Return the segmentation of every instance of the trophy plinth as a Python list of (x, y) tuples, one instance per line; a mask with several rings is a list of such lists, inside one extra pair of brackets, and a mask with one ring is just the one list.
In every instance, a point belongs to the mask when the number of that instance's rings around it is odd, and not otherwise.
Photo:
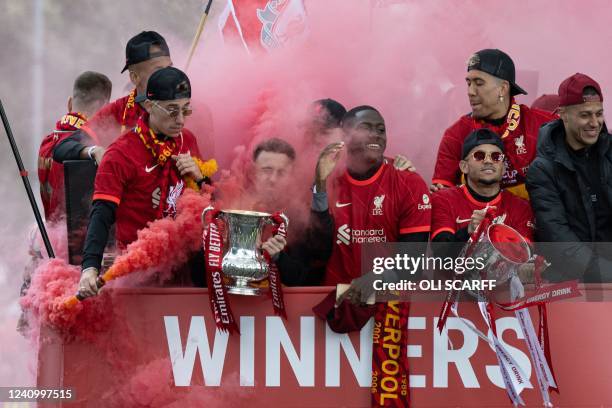
[(249, 285), (250, 281), (241, 277), (237, 277), (233, 279), (233, 283), (226, 285), (227, 292), (231, 294), (243, 295), (252, 296), (258, 296), (264, 294), (264, 288), (260, 288), (254, 287)]

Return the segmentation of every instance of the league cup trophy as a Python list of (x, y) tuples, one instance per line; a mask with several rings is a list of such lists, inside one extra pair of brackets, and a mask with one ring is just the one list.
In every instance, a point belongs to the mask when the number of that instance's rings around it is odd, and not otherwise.
[(480, 258), (484, 261), (485, 265), (481, 274), (475, 273), (473, 279), (488, 279), (495, 280), (498, 286), (508, 281), (512, 276), (517, 275), (519, 268), (523, 265), (533, 260), (531, 248), (528, 243), (522, 235), (514, 229), (504, 224), (490, 224), (484, 230), (476, 242), (472, 246), (470, 256), (475, 259)]
[[(261, 295), (263, 292), (261, 283), (270, 277), (271, 262), (261, 249), (262, 237), (266, 226), (271, 225), (275, 227), (273, 233), (279, 233), (285, 234), (289, 221), (285, 214), (279, 213), (274, 215), (262, 212), (235, 210), (227, 210), (217, 211), (211, 205), (202, 212), (202, 220), (205, 230), (209, 222), (218, 222), (219, 226), (222, 251), (221, 269), (225, 278), (225, 286), (228, 293), (243, 295)], [(206, 219), (208, 215), (212, 215), (211, 220)], [(278, 231), (283, 223), (282, 231)]]
[[(494, 305), (504, 310), (514, 312), (530, 355), (536, 378), (545, 406), (551, 406), (549, 390), (558, 388), (550, 367), (551, 361), (548, 336), (546, 304), (539, 299), (549, 299), (554, 290), (542, 286), (541, 272), (549, 265), (544, 258), (534, 253), (527, 240), (517, 231), (509, 226), (494, 222), (495, 211), (488, 210), (484, 218), (459, 255), (466, 258), (480, 259), (483, 263), (481, 268), (469, 272), (463, 279), (472, 281), (491, 280), (495, 282), (495, 288), (473, 287), (464, 290), (476, 298), (478, 308), (488, 331), (482, 332), (472, 323), (465, 325), (488, 343), (495, 352), (506, 391), (514, 406), (525, 405), (520, 395), (523, 389), (532, 387), (529, 377), (508, 350), (495, 331)], [(437, 326), (440, 331), (444, 328), (446, 320), (450, 314), (465, 323), (458, 313), (459, 303), (459, 290), (451, 289), (448, 293), (441, 311)], [(522, 278), (529, 282), (532, 280), (535, 285), (535, 293), (526, 297), (521, 276), (521, 268), (524, 275), (532, 274), (532, 278)], [(536, 332), (527, 307), (537, 305), (539, 317), (538, 334)], [(577, 292), (575, 283), (562, 283), (568, 287), (568, 292)]]

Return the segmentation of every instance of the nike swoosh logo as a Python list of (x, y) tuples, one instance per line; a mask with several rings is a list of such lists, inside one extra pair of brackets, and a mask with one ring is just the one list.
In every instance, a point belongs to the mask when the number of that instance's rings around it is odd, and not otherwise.
[(155, 169), (158, 165), (159, 164), (155, 164), (155, 165), (151, 167), (145, 166), (145, 170), (148, 174), (149, 173)]
[(459, 224), (471, 221), (471, 217), (470, 219), (460, 219), (458, 216), (456, 219), (456, 223)]
[(342, 203), (336, 202), (336, 207), (340, 208), (345, 207), (351, 205), (350, 201), (349, 203)]

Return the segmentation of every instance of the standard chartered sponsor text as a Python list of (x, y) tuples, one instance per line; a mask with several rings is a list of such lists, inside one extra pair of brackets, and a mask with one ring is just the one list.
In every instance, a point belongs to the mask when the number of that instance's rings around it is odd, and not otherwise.
[(369, 243), (375, 243), (386, 242), (387, 240), (384, 229), (353, 229), (351, 236), (351, 241), (358, 244)]

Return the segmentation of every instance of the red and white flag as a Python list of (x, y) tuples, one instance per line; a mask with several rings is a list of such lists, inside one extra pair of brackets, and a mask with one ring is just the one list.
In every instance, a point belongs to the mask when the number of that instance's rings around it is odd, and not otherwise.
[(302, 0), (227, 0), (224, 8), (219, 14), (217, 21), (218, 28), (224, 39), (231, 38), (238, 38), (248, 52), (260, 48), (269, 51), (290, 42), (302, 38), (307, 34), (306, 11)]

